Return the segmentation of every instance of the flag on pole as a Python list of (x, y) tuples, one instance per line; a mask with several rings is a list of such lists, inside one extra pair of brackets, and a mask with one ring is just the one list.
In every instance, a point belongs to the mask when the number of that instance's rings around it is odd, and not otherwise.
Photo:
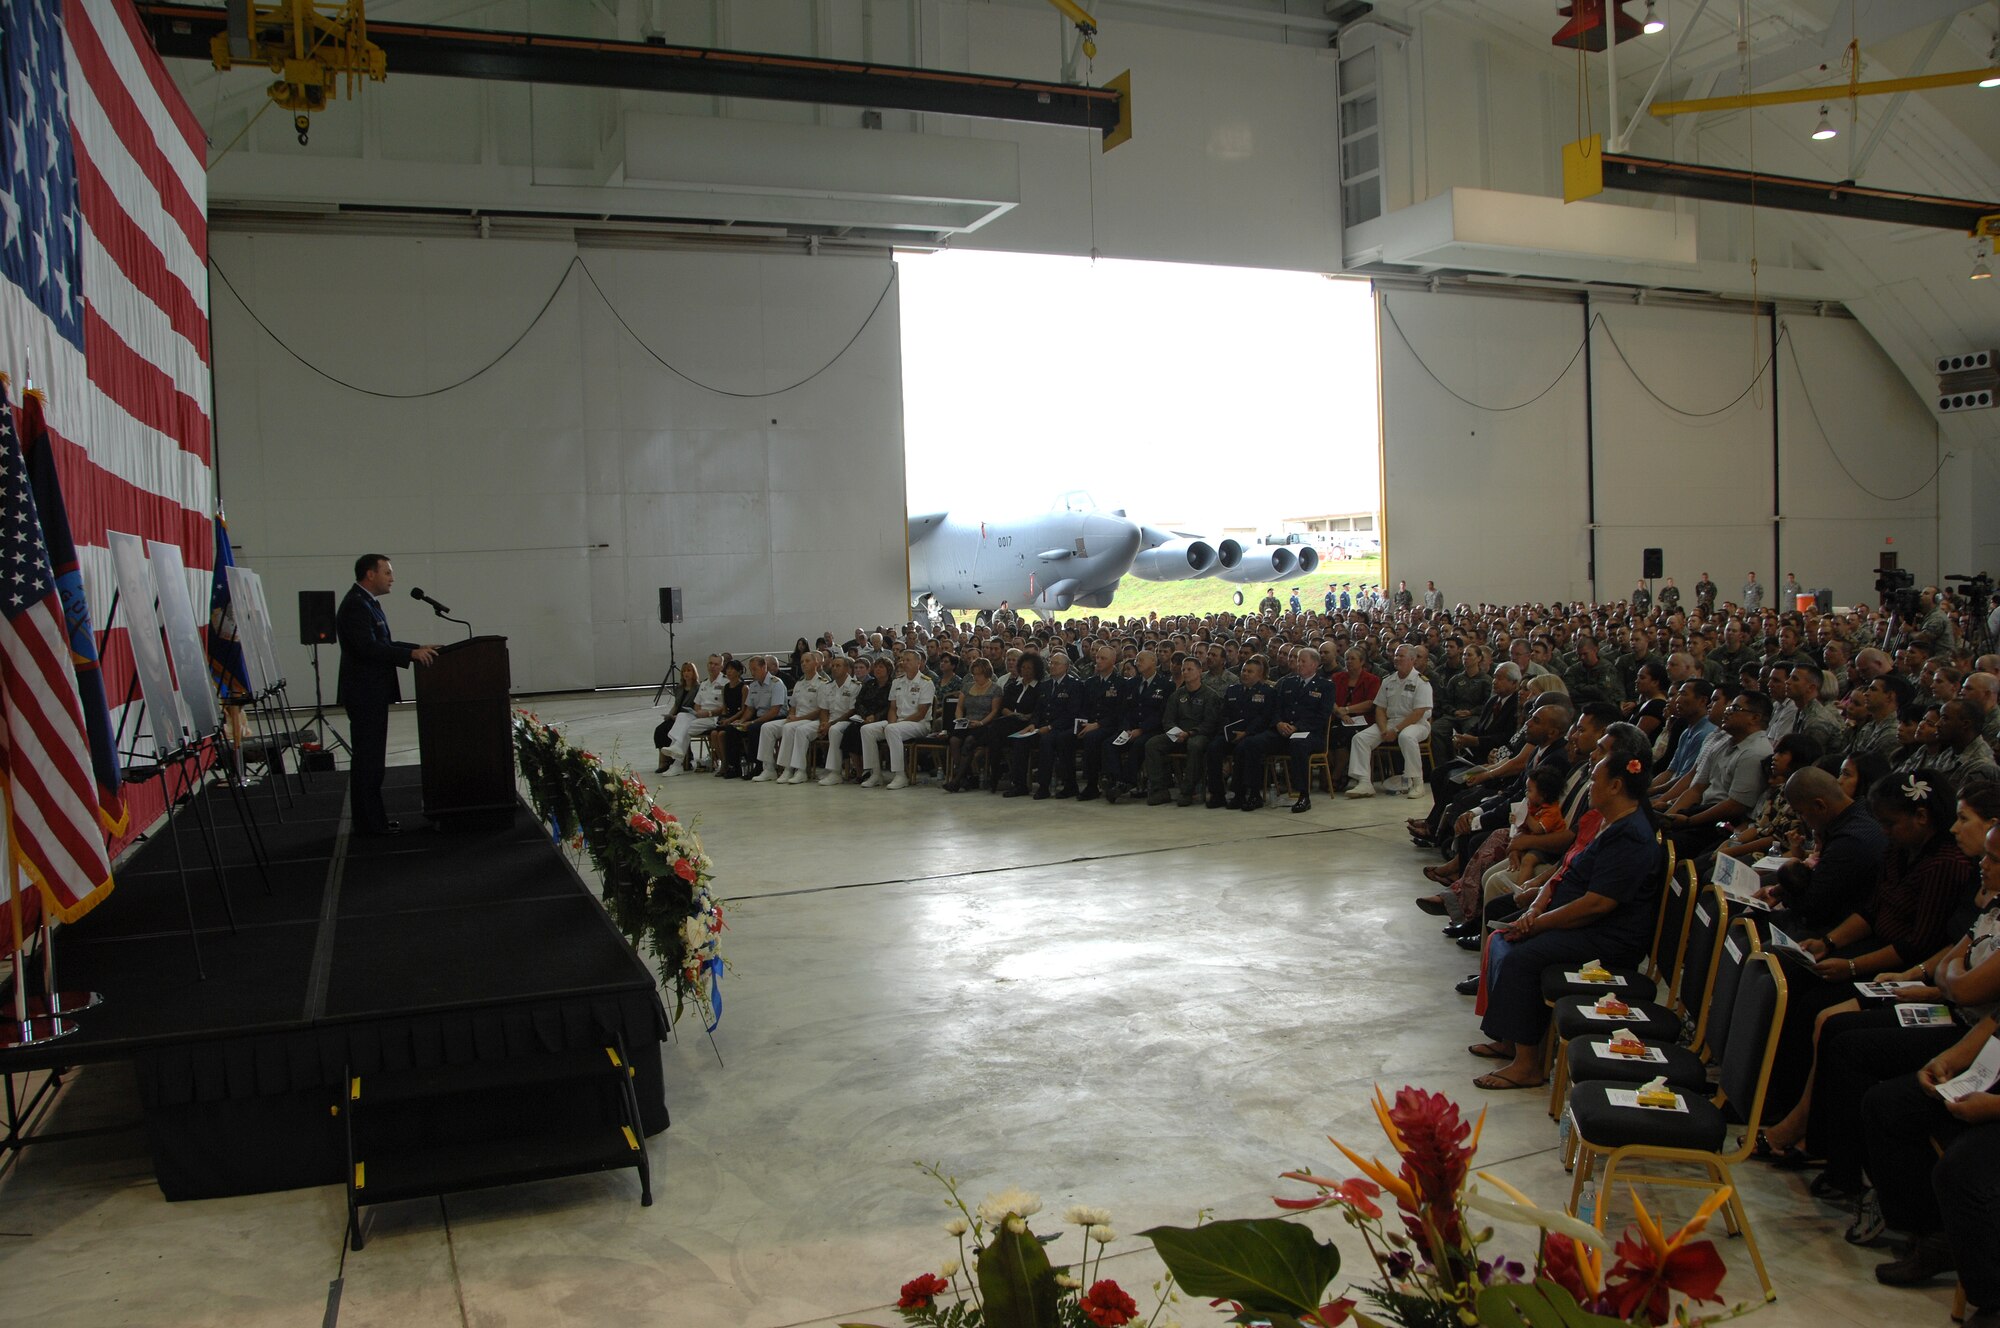
[(233, 553), (225, 517), (219, 508), (214, 517), (215, 546), (207, 650), (210, 666), (218, 692), (225, 705), (248, 699), (250, 691), (226, 570), (234, 565)]
[(92, 618), (50, 439), (43, 418), (43, 403), (38, 392), (27, 392), (20, 411), (20, 433), (31, 490), (63, 612), (71, 663), (85, 720), (92, 769), (97, 784), (99, 820), (112, 835), (124, 834), (129, 818), (123, 796), (121, 767), (117, 753)]
[(14, 412), (0, 401), (0, 777), (6, 781), (11, 853), (15, 861), (40, 889), (46, 909), (66, 922), (82, 917), (112, 890), (112, 878), (90, 763), (84, 716), (72, 667), (63, 609), (14, 423)]

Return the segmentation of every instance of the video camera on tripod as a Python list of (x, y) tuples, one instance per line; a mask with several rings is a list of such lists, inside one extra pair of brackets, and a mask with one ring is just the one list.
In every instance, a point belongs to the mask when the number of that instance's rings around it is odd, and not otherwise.
[(1911, 571), (1895, 568), (1881, 568), (1873, 585), (1884, 609), (1899, 617), (1907, 619), (1921, 615), (1921, 595), (1914, 585), (1914, 575)]
[(1962, 589), (1954, 593), (1963, 595), (1970, 613), (1983, 620), (1989, 611), (1995, 587), (1994, 577), (1985, 573), (1971, 575), (1949, 574), (1944, 577), (1946, 582), (1962, 583)]

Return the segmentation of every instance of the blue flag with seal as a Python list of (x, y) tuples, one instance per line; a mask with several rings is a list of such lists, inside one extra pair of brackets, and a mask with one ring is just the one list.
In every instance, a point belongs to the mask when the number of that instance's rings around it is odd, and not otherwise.
[(25, 392), (20, 412), (26, 469), (62, 608), (70, 657), (82, 707), (98, 799), (98, 818), (112, 836), (124, 834), (129, 818), (122, 792), (122, 778), (91, 615), (39, 393)]
[(219, 508), (214, 518), (215, 551), (207, 648), (209, 663), (216, 687), (224, 704), (239, 704), (250, 697), (250, 689), (226, 570), (234, 565), (233, 552), (225, 518)]

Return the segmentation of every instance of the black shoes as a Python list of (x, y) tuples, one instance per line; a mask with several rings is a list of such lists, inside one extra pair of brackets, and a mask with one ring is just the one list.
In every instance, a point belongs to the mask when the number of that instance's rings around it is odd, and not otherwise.
[(1116, 805), (1120, 799), (1128, 791), (1118, 784), (1113, 784), (1106, 787), (1103, 793), (1104, 799), (1108, 804)]
[(1002, 796), (1008, 798), (1015, 798), (1029, 796), (1029, 790), (1023, 786), (1016, 785), (1008, 787)]
[(1034, 800), (1046, 800), (1051, 796), (1050, 791), (1047, 786), (1039, 786), (1034, 789), (1032, 796)]
[(1090, 786), (1075, 794), (1077, 802), (1085, 802), (1095, 800), (1100, 797), (1100, 791), (1094, 786)]
[(1212, 794), (1206, 801), (1205, 806), (1209, 809), (1221, 809), (1229, 805), (1224, 798)]
[(1468, 921), (1451, 924), (1443, 929), (1443, 935), (1450, 939), (1457, 940), (1468, 938), (1476, 938), (1481, 935), (1483, 928), (1482, 923), (1478, 921)]
[(1447, 907), (1444, 901), (1438, 897), (1434, 895), (1419, 897), (1414, 900), (1415, 905), (1423, 912), (1436, 916), (1444, 916), (1447, 912)]
[(1941, 1231), (1919, 1237), (1903, 1257), (1877, 1266), (1875, 1270), (1876, 1279), (1883, 1284), (1893, 1286), (1915, 1286), (1928, 1282), (1941, 1273), (1956, 1270), (1956, 1257), (1948, 1238)]
[(1476, 953), (1481, 950), (1483, 945), (1482, 937), (1476, 932), (1456, 939), (1456, 944), (1463, 950)]
[(1302, 813), (1310, 810), (1312, 805), (1310, 796), (1301, 794), (1289, 810), (1293, 813)]
[(1465, 996), (1477, 996), (1480, 980), (1480, 975), (1475, 973), (1455, 984), (1455, 991), (1459, 994)]
[(1243, 801), (1240, 809), (1246, 811), (1257, 811), (1265, 806), (1265, 800), (1260, 796), (1247, 798)]

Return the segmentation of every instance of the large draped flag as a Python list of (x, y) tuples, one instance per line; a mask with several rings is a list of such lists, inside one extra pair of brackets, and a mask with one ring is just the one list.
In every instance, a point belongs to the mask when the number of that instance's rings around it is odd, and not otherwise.
[(225, 704), (249, 698), (250, 689), (226, 570), (234, 565), (233, 552), (225, 518), (218, 508), (214, 518), (215, 546), (207, 650), (210, 667), (218, 692)]
[(20, 416), (20, 431), (32, 494), (63, 611), (70, 658), (85, 721), (92, 769), (97, 784), (99, 819), (112, 835), (124, 834), (129, 819), (122, 792), (122, 778), (91, 615), (50, 439), (44, 422), (40, 393), (25, 393)]
[(71, 922), (94, 907), (113, 887), (82, 710), (70, 657), (69, 638), (56, 576), (49, 558), (11, 408), (0, 402), (0, 775), (6, 785), (9, 842), (13, 860), (39, 888), (46, 911)]

